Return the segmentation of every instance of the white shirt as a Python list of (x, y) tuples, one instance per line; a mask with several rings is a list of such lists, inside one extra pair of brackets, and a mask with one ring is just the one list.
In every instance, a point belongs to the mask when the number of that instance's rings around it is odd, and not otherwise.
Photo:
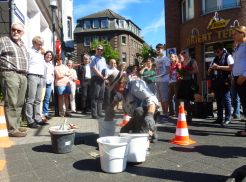
[(85, 67), (85, 72), (86, 70), (85, 75), (86, 80), (87, 79), (91, 79), (91, 73), (90, 64), (86, 64)]
[(44, 75), (45, 63), (44, 56), (39, 52), (33, 48), (32, 47), (29, 51), (29, 56), (28, 67), (29, 65), (28, 69), (28, 73), (32, 74), (43, 75)]
[(45, 65), (47, 69), (46, 78), (46, 84), (52, 84), (54, 81), (54, 66), (52, 62), (52, 61), (48, 62), (45, 62)]
[(166, 56), (161, 56), (163, 57), (158, 57), (155, 59), (156, 69), (156, 82), (169, 82), (169, 74), (166, 74), (166, 68), (169, 67), (170, 67), (170, 61), (168, 57)]

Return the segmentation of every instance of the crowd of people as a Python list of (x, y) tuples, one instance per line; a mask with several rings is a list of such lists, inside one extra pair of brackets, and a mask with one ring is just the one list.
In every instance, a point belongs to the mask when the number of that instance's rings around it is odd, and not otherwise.
[[(27, 126), (31, 128), (37, 128), (48, 123), (49, 116), (49, 106), (52, 90), (57, 94), (59, 116), (63, 117), (78, 112), (77, 103), (79, 104), (82, 114), (87, 115), (90, 113), (93, 119), (105, 118), (105, 120), (113, 120), (114, 114), (114, 107), (122, 100), (123, 112), (130, 115), (132, 118), (128, 124), (122, 128), (122, 132), (147, 132), (154, 140), (156, 137), (156, 131), (155, 124), (157, 115), (161, 116), (161, 119), (166, 120), (170, 117), (178, 115), (178, 105), (182, 101), (187, 112), (187, 123), (192, 122), (192, 104), (195, 94), (199, 92), (197, 78), (199, 70), (197, 61), (190, 57), (188, 48), (181, 50), (180, 54), (171, 54), (169, 59), (164, 53), (164, 45), (160, 43), (156, 45), (156, 57), (151, 57), (147, 58), (139, 65), (132, 65), (128, 67), (125, 62), (118, 63), (115, 59), (106, 60), (103, 56), (104, 47), (101, 45), (97, 45), (94, 55), (83, 54), (81, 64), (75, 66), (72, 60), (67, 60), (67, 65), (63, 64), (62, 56), (58, 55), (54, 56), (52, 51), (44, 51), (42, 47), (45, 41), (39, 36), (35, 36), (32, 41), (32, 49), (27, 49), (23, 43), (21, 38), (24, 33), (24, 26), (18, 22), (11, 25), (11, 37), (0, 37), (0, 55), (1, 85), (4, 95), (4, 102), (5, 114), (8, 125), (9, 136), (16, 137), (26, 137), (26, 128), (20, 127), (20, 122), (23, 116), (27, 122)], [(218, 110), (217, 118), (214, 124), (220, 123), (224, 128), (231, 122), (232, 118), (240, 118), (240, 105), (242, 105), (243, 116), (246, 116), (246, 103), (245, 99), (246, 83), (246, 66), (245, 62), (246, 52), (246, 26), (235, 27), (233, 33), (233, 38), (235, 42), (235, 48), (233, 54), (229, 54), (222, 44), (215, 44), (214, 49), (215, 57), (210, 66), (208, 72), (212, 81), (212, 91), (214, 92)], [(78, 81), (79, 79), (81, 99), (76, 101), (77, 88)], [(238, 131), (237, 136), (246, 136), (246, 131)], [(225, 108), (225, 118), (223, 113)]]

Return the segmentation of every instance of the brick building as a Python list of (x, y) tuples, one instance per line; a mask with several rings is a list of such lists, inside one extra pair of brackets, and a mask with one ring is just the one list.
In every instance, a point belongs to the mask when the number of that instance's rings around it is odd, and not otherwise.
[(89, 52), (91, 43), (94, 40), (101, 40), (99, 41), (105, 40), (109, 41), (113, 48), (119, 51), (120, 58), (120, 62), (123, 61), (127, 63), (128, 65), (132, 64), (136, 64), (139, 58), (138, 57), (139, 50), (142, 48), (144, 41), (140, 36), (140, 28), (130, 20), (128, 20), (109, 9), (89, 15), (81, 18), (77, 20), (77, 24), (74, 33), (74, 38), (77, 45), (77, 56), (78, 62), (81, 62), (81, 54)]
[(188, 48), (191, 56), (197, 60), (199, 68), (199, 78), (200, 82), (205, 79), (208, 67), (214, 57), (213, 46), (216, 42), (223, 42), (227, 50), (231, 52), (233, 48), (232, 31), (232, 26), (239, 25), (246, 25), (246, 0), (165, 0), (166, 41), (167, 51), (176, 47), (178, 54), (182, 48)]

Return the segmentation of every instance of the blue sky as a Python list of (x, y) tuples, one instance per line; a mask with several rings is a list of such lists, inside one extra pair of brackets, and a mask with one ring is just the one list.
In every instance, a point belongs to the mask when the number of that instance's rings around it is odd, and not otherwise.
[(110, 9), (119, 14), (127, 19), (129, 19), (135, 23), (135, 24), (141, 28), (141, 34), (144, 38), (145, 42), (154, 47), (158, 43), (165, 43), (165, 33), (164, 28), (165, 30), (164, 19), (164, 0), (74, 0), (74, 18), (75, 22), (79, 18), (86, 16), (93, 13), (107, 9)]

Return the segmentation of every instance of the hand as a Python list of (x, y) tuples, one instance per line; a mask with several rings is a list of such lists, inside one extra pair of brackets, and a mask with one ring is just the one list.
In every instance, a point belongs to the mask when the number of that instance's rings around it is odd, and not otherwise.
[(241, 85), (246, 81), (246, 77), (242, 76), (239, 76), (237, 80), (237, 84), (240, 85)]
[(214, 63), (211, 67), (211, 69), (216, 69), (214, 70), (218, 69), (219, 65), (218, 65)]

